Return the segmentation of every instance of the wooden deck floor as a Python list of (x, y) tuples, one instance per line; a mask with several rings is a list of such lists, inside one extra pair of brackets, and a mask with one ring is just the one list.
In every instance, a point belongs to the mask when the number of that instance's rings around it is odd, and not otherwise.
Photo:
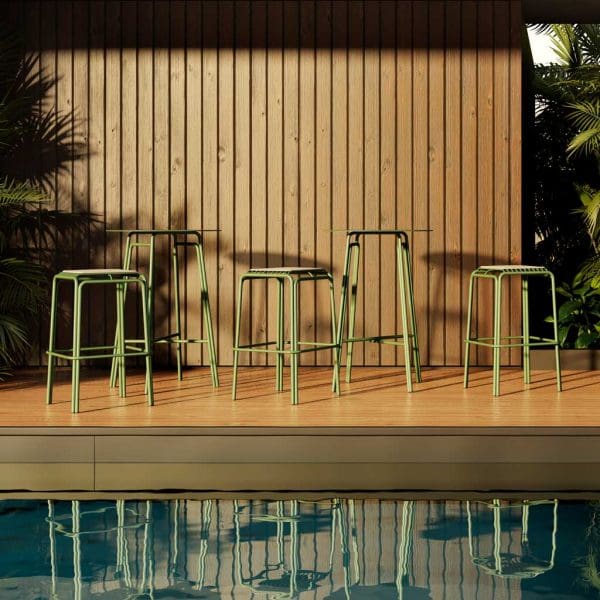
[(215, 390), (211, 387), (208, 369), (186, 369), (183, 382), (177, 382), (174, 371), (155, 373), (155, 407), (148, 407), (143, 392), (143, 377), (135, 372), (128, 379), (128, 397), (121, 400), (115, 390), (109, 390), (106, 371), (84, 371), (81, 392), (81, 412), (77, 415), (70, 414), (70, 379), (68, 370), (59, 371), (54, 405), (45, 405), (45, 372), (41, 370), (21, 371), (11, 380), (0, 385), (0, 426), (9, 427), (71, 426), (114, 427), (362, 427), (600, 427), (600, 372), (564, 372), (564, 392), (557, 393), (552, 372), (534, 372), (532, 385), (523, 386), (521, 370), (505, 369), (502, 374), (502, 397), (491, 397), (491, 370), (473, 370), (472, 386), (467, 391), (462, 388), (462, 371), (458, 368), (436, 368), (424, 370), (424, 383), (416, 385), (413, 394), (406, 393), (402, 371), (397, 368), (355, 368), (353, 384), (343, 384), (340, 398), (330, 392), (331, 369), (306, 367), (300, 369), (300, 405), (290, 406), (289, 390), (279, 394), (273, 391), (274, 373), (272, 368), (245, 367), (240, 370), (238, 401), (231, 402), (231, 368), (220, 368), (221, 387)]

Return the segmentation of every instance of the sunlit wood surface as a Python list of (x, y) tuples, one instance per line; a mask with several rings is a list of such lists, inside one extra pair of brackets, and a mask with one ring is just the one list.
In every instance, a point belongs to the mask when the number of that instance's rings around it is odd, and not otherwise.
[(352, 384), (342, 384), (342, 395), (338, 398), (330, 392), (331, 368), (306, 367), (300, 368), (300, 405), (291, 406), (286, 371), (285, 392), (274, 393), (274, 368), (247, 367), (240, 369), (238, 401), (231, 401), (231, 369), (220, 368), (221, 387), (214, 391), (207, 368), (186, 369), (183, 382), (178, 382), (173, 371), (155, 373), (155, 407), (148, 407), (143, 392), (143, 378), (138, 371), (128, 376), (128, 397), (120, 399), (116, 390), (108, 389), (108, 372), (83, 370), (81, 393), (81, 411), (77, 416), (70, 413), (70, 370), (59, 370), (55, 391), (55, 404), (45, 405), (45, 373), (41, 370), (20, 371), (8, 382), (0, 384), (0, 425), (5, 426), (234, 426), (315, 427), (328, 426), (447, 426), (465, 427), (532, 426), (600, 426), (600, 372), (572, 371), (564, 373), (564, 392), (557, 393), (552, 372), (534, 372), (532, 385), (524, 386), (520, 369), (504, 369), (502, 375), (502, 397), (491, 397), (491, 370), (473, 370), (471, 387), (465, 391), (462, 386), (462, 370), (458, 368), (437, 368), (424, 370), (424, 383), (417, 384), (412, 394), (406, 393), (402, 371), (392, 367), (356, 368)]

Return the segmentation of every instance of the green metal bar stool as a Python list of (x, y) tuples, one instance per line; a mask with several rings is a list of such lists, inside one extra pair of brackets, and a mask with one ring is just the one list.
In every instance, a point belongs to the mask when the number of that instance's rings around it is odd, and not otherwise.
[[(145, 358), (146, 372), (146, 390), (149, 405), (153, 405), (152, 369), (147, 286), (144, 276), (132, 270), (122, 269), (83, 269), (79, 270), (64, 270), (53, 278), (48, 356), (47, 397), (47, 404), (52, 404), (52, 398), (56, 358), (72, 361), (72, 387), (71, 406), (73, 414), (79, 412), (79, 398), (80, 366), (81, 360), (89, 360), (107, 358), (115, 359), (119, 376), (119, 397), (126, 397), (125, 358), (134, 356)], [(117, 331), (115, 344), (108, 346), (97, 346), (81, 347), (82, 292), (84, 288), (91, 285), (114, 285), (116, 289)], [(73, 347), (68, 349), (55, 349), (58, 286), (61, 281), (72, 282), (74, 291), (73, 334), (72, 332)], [(142, 318), (144, 334), (143, 347), (130, 350), (126, 347), (124, 310), (125, 302), (125, 289), (129, 283), (138, 285), (142, 302)]]
[[(130, 269), (134, 249), (149, 248), (148, 279), (148, 301), (150, 317), (150, 333), (153, 343), (176, 344), (176, 359), (178, 380), (183, 380), (182, 365), (182, 344), (207, 344), (208, 349), (212, 383), (215, 388), (219, 385), (215, 344), (203, 246), (203, 232), (215, 232), (219, 230), (198, 230), (141, 229), (137, 230), (108, 230), (127, 234), (127, 238), (123, 268)], [(154, 338), (154, 325), (155, 241), (158, 236), (167, 236), (172, 239), (171, 257), (173, 268), (173, 276), (176, 331), (158, 338)], [(184, 338), (181, 321), (179, 267), (179, 248), (192, 248), (195, 252), (200, 282), (200, 306), (205, 332), (205, 338)], [(117, 361), (115, 357), (111, 370), (111, 386), (116, 387), (118, 376)], [(140, 340), (130, 339), (125, 341), (128, 347), (136, 347)]]
[[(496, 577), (519, 579), (528, 579), (536, 577), (553, 569), (557, 550), (558, 514), (558, 500), (526, 500), (519, 502), (502, 503), (500, 499), (494, 499), (490, 502), (466, 501), (467, 510), (469, 549), (471, 560), (475, 566)], [(529, 518), (536, 506), (541, 516), (551, 510), (552, 526), (546, 522), (543, 532), (550, 532), (550, 554), (546, 557), (536, 555), (530, 546), (529, 533)], [(489, 535), (487, 521), (481, 529), (487, 533), (474, 533), (473, 520), (473, 512), (478, 517), (481, 512), (485, 517), (485, 509), (493, 511), (493, 537), (491, 554), (480, 554), (480, 547), (489, 548), (489, 543), (479, 544), (479, 538)], [(512, 532), (517, 528), (514, 513), (521, 508), (520, 540), (513, 540)], [(501, 520), (503, 510), (506, 517), (504, 530)], [(504, 538), (504, 550), (502, 547)]]
[[(382, 344), (403, 345), (404, 352), (407, 391), (412, 392), (412, 361), (414, 361), (415, 376), (418, 383), (422, 381), (412, 276), (412, 267), (407, 233), (402, 230), (351, 230), (347, 233), (338, 325), (337, 330), (337, 362), (340, 363), (342, 344), (347, 344), (346, 370), (346, 382), (350, 384), (352, 365), (353, 347), (355, 342), (369, 342)], [(355, 336), (356, 306), (360, 258), (360, 238), (370, 235), (380, 236), (387, 235), (395, 236), (401, 314), (402, 332), (385, 335), (359, 337)], [(348, 313), (348, 326), (346, 335), (344, 335)], [(334, 379), (333, 385), (334, 391), (338, 385)]]
[[(232, 399), (236, 399), (237, 376), (239, 352), (259, 352), (276, 354), (276, 391), (283, 391), (283, 370), (285, 354), (290, 357), (291, 377), (291, 404), (298, 404), (298, 360), (301, 353), (330, 349), (334, 349), (334, 380), (338, 389), (337, 382), (339, 378), (338, 357), (336, 337), (334, 288), (332, 275), (326, 269), (302, 267), (278, 267), (272, 268), (251, 269), (241, 276), (238, 290), (237, 311), (233, 352), (233, 376)], [(278, 283), (277, 340), (240, 345), (240, 336), (242, 313), (242, 305), (244, 282), (258, 279), (275, 279)], [(316, 282), (322, 280), (329, 281), (332, 325), (332, 343), (300, 341), (298, 337), (298, 314), (299, 310), (298, 287), (300, 283), (307, 281)], [(284, 285), (287, 280), (290, 290), (290, 341), (284, 340)], [(274, 345), (275, 349), (268, 348)]]
[[(500, 353), (503, 348), (519, 347), (523, 349), (523, 369), (524, 383), (529, 384), (531, 380), (530, 357), (530, 347), (536, 347), (553, 346), (555, 350), (555, 363), (557, 386), (558, 391), (562, 390), (557, 320), (556, 289), (554, 275), (544, 267), (523, 265), (490, 265), (479, 267), (471, 273), (470, 279), (465, 347), (464, 385), (467, 389), (469, 382), (470, 346), (476, 345), (493, 348), (493, 396), (500, 396)], [(533, 276), (541, 276), (549, 279), (552, 300), (553, 322), (553, 338), (547, 338), (529, 335), (529, 278)], [(471, 337), (474, 284), (477, 279), (486, 279), (494, 281), (494, 323), (493, 336), (487, 337)], [(522, 335), (501, 337), (502, 282), (504, 277), (521, 276), (522, 306)]]

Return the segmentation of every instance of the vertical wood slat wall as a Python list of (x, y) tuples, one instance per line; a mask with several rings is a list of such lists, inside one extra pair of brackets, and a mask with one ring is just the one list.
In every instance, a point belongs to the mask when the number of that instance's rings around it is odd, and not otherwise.
[[(290, 1), (153, 2), (21, 2), (30, 51), (40, 51), (40, 66), (56, 81), (47, 99), (60, 112), (74, 111), (75, 132), (88, 153), (57, 174), (54, 198), (60, 209), (93, 212), (100, 218), (100, 229), (128, 227), (220, 228), (219, 235), (206, 235), (206, 255), (221, 364), (231, 364), (235, 291), (239, 275), (249, 266), (316, 264), (332, 270), (339, 288), (345, 237), (330, 228), (423, 228), (432, 232), (411, 234), (417, 308), (423, 359), (429, 365), (457, 365), (462, 361), (468, 274), (479, 263), (519, 261), (521, 248), (520, 167), (521, 14), (519, 1)], [(357, 326), (358, 333), (390, 333), (399, 325), (393, 242), (373, 239), (366, 244)], [(275, 295), (265, 284), (256, 284), (244, 313), (254, 340), (273, 339)], [(302, 289), (301, 333), (306, 339), (326, 339), (330, 331), (326, 290)], [(117, 265), (123, 256), (119, 238), (108, 234), (91, 238), (85, 255), (73, 256), (73, 265)], [(157, 332), (166, 333), (174, 324), (169, 285), (171, 263), (162, 244)], [(191, 254), (184, 280), (184, 323), (191, 337), (199, 332), (198, 288)], [(401, 364), (402, 353), (390, 347), (358, 345), (355, 364)], [(514, 289), (503, 316), (503, 327), (519, 327), (518, 299)], [(484, 290), (478, 320), (480, 330), (491, 330), (490, 294)], [(201, 365), (207, 356), (198, 347), (187, 350), (187, 363)], [(305, 363), (330, 363), (330, 354), (303, 356)], [(112, 322), (101, 301), (91, 302), (91, 310)], [(95, 319), (89, 335), (104, 337)], [(488, 364), (491, 356), (481, 351), (479, 361)], [(253, 364), (264, 364), (265, 358), (256, 354)]]

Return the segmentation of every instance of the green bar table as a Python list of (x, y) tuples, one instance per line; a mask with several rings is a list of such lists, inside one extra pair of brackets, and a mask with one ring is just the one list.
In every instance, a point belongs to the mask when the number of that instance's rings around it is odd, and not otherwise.
[[(341, 232), (346, 234), (346, 248), (342, 279), (341, 296), (337, 332), (337, 363), (341, 358), (341, 347), (344, 342), (347, 346), (346, 371), (346, 383), (351, 382), (352, 356), (354, 342), (368, 342), (384, 344), (400, 345), (404, 347), (405, 366), (408, 392), (412, 392), (412, 371), (411, 362), (414, 361), (416, 382), (421, 382), (421, 369), (414, 298), (414, 291), (412, 277), (412, 267), (409, 249), (409, 233), (430, 232), (430, 229), (332, 229), (333, 233)], [(354, 335), (355, 326), (361, 239), (367, 236), (394, 236), (396, 240), (396, 250), (401, 314), (402, 332), (385, 335), (377, 335), (358, 337)], [(333, 385), (334, 391), (339, 383), (334, 380)], [(346, 322), (348, 326), (347, 332), (344, 337)]]
[[(149, 249), (148, 282), (148, 303), (150, 318), (150, 336), (154, 343), (167, 343), (176, 345), (176, 355), (178, 380), (182, 380), (182, 344), (207, 344), (208, 348), (212, 383), (215, 388), (219, 385), (215, 344), (203, 246), (204, 235), (208, 233), (218, 233), (220, 229), (110, 229), (106, 232), (123, 234), (127, 236), (123, 268), (129, 269), (134, 249), (145, 248)], [(155, 243), (158, 236), (166, 236), (172, 240), (172, 256), (174, 287), (176, 323), (176, 331), (158, 338), (154, 337)], [(179, 289), (179, 264), (178, 251), (180, 247), (191, 247), (195, 250), (200, 282), (200, 304), (205, 332), (205, 338), (183, 338), (182, 334)], [(111, 386), (116, 387), (118, 374), (117, 361), (113, 358), (111, 373)], [(140, 340), (125, 340), (129, 344), (134, 344)]]

